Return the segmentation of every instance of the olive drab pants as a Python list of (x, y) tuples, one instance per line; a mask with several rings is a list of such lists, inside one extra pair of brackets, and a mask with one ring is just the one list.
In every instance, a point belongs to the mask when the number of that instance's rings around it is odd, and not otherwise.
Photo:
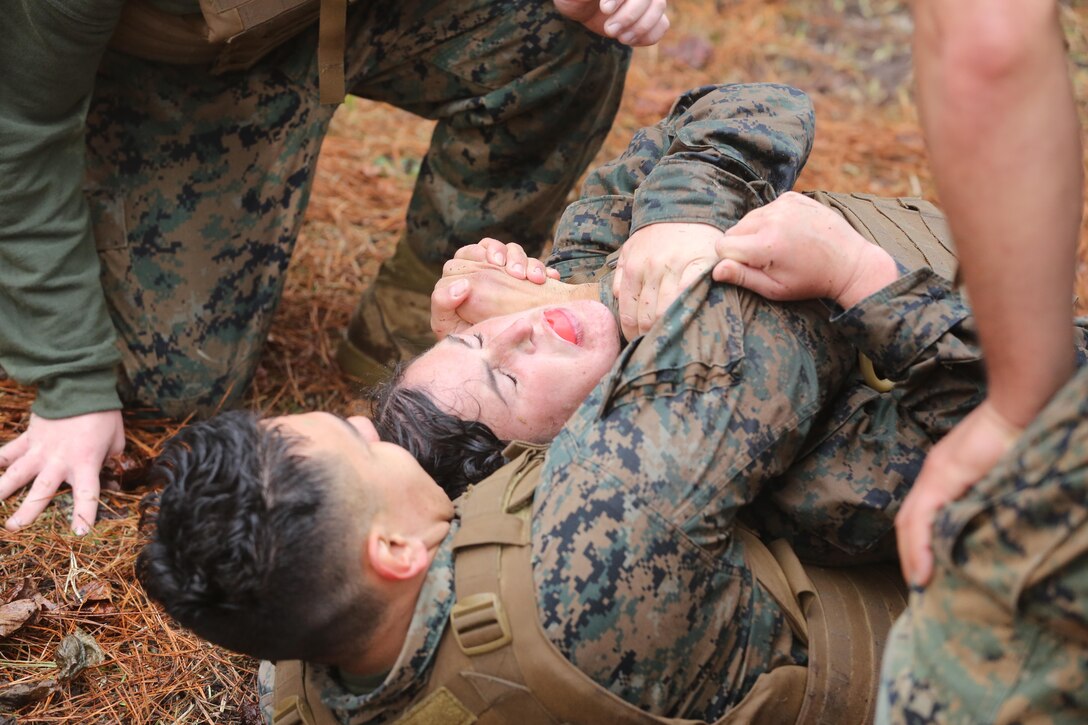
[[(238, 400), (251, 378), (283, 288), (284, 277), (307, 203), (319, 149), (335, 107), (318, 105), (315, 28), (311, 28), (246, 71), (213, 76), (200, 67), (163, 65), (109, 50), (101, 63), (87, 121), (87, 195), (92, 211), (106, 297), (123, 352), (122, 396), (126, 403), (177, 416), (207, 412)], [(353, 94), (389, 103), (438, 122), (408, 210), (405, 240), (419, 258), (438, 267), (457, 248), (487, 235), (519, 240), (534, 250), (545, 241), (569, 191), (606, 136), (619, 103), (630, 51), (557, 15), (550, 2), (473, 0), (381, 0), (356, 3), (349, 8), (346, 62), (347, 88)]]

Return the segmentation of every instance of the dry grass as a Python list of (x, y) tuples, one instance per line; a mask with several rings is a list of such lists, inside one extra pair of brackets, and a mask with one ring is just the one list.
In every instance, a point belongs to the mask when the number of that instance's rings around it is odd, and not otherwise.
[[(657, 121), (681, 91), (706, 83), (774, 80), (795, 84), (815, 97), (819, 140), (798, 187), (933, 197), (932, 184), (909, 90), (909, 22), (898, 0), (673, 0), (673, 29), (658, 48), (637, 50), (621, 111), (599, 161), (619, 153), (636, 128)], [(55, 677), (54, 656), (59, 642), (78, 627), (94, 637), (106, 655), (104, 663), (86, 670), (37, 703), (12, 710), (0, 705), (0, 722), (45, 723), (257, 722), (253, 682), (256, 663), (207, 645), (171, 626), (135, 583), (131, 566), (140, 544), (137, 504), (140, 492), (114, 490), (103, 492), (103, 518), (92, 535), (79, 539), (66, 533), (70, 499), (62, 495), (33, 528), (15, 535), (0, 529), (0, 605), (31, 590), (50, 604), (33, 623), (0, 640), (0, 694), (7, 683), (35, 683)], [(354, 99), (339, 112), (322, 154), (313, 199), (277, 320), (248, 400), (257, 409), (280, 412), (319, 408), (345, 413), (353, 408), (353, 389), (331, 363), (335, 342), (358, 297), (398, 238), (415, 171), (429, 141), (430, 125), (394, 109)], [(125, 470), (140, 466), (177, 425), (129, 420), (127, 451), (107, 475), (113, 482), (133, 478)], [(1088, 121), (1088, 11), (1079, 4), (1065, 13), (1079, 107)], [(24, 427), (32, 393), (8, 381), (0, 381), (0, 442), (14, 437)], [(0, 519), (14, 511), (15, 499), (0, 505)], [(1078, 290), (1088, 291), (1083, 273)]]

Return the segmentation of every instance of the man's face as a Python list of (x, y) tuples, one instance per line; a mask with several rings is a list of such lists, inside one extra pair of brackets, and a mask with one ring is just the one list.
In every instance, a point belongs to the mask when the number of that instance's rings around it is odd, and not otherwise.
[(413, 362), (404, 373), (403, 382), (406, 386), (425, 389), (437, 403), (459, 417), (486, 423), (499, 438), (544, 442), (552, 439), (586, 396), (609, 370), (619, 354), (619, 337), (614, 318), (605, 306), (596, 301), (580, 301), (557, 307), (543, 307), (487, 320), (444, 340)]
[(424, 523), (450, 520), (453, 515), (453, 504), (445, 493), (406, 450), (392, 443), (380, 441), (372, 423), (365, 417), (340, 418), (327, 413), (314, 412), (269, 419), (268, 423), (300, 439), (298, 452), (326, 463), (337, 473), (332, 482), (334, 504), (353, 520), (361, 521), (375, 509), (390, 509), (389, 514)]

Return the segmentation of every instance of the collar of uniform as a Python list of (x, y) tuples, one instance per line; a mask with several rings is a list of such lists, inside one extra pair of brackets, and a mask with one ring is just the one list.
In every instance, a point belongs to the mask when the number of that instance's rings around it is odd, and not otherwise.
[(375, 690), (362, 695), (353, 695), (337, 681), (330, 668), (321, 667), (315, 672), (324, 703), (341, 715), (346, 715), (351, 723), (383, 722), (391, 719), (406, 708), (425, 682), (454, 601), (454, 579), (452, 549), (452, 541), (461, 523), (456, 517), (451, 523), (451, 529), (439, 547), (420, 592), (406, 638), (396, 662), (386, 678)]

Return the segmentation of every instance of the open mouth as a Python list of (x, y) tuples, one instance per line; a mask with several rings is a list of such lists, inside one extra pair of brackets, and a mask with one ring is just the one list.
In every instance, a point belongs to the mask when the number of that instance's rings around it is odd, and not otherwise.
[(559, 337), (568, 342), (575, 345), (579, 345), (577, 331), (573, 321), (567, 313), (561, 310), (556, 309), (548, 310), (543, 313), (544, 320)]

